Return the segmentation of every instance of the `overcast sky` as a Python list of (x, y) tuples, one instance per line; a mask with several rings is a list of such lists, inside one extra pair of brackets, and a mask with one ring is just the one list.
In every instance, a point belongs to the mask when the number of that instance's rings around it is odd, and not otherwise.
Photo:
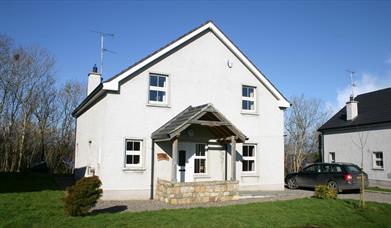
[(0, 33), (8, 35), (21, 45), (38, 45), (49, 50), (57, 59), (57, 75), (60, 82), (68, 80), (79, 80), (86, 84), (87, 75), (94, 63), (99, 63), (99, 40), (98, 35), (89, 31), (96, 30), (114, 33), (115, 37), (106, 39), (106, 47), (117, 53), (105, 55), (104, 79), (108, 78), (174, 39), (210, 19), (214, 21), (235, 44), (241, 49), (276, 86), (287, 97), (302, 93), (309, 97), (322, 99), (328, 107), (335, 109), (344, 104), (350, 94), (348, 69), (356, 70), (356, 94), (391, 86), (391, 2), (381, 1), (339, 2), (335, 1), (321, 2), (300, 1), (290, 2), (218, 1), (168, 2), (156, 1), (136, 2), (114, 1), (109, 2), (75, 1), (63, 1), (59, 2), (47, 1), (2, 1), (0, 5)]

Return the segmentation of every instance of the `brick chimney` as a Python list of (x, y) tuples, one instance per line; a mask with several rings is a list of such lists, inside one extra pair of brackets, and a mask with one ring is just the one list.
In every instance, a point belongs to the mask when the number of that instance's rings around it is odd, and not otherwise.
[(354, 97), (352, 96), (350, 96), (350, 98), (349, 102), (346, 103), (346, 117), (347, 121), (351, 121), (355, 119), (358, 115), (358, 102), (354, 100)]
[(87, 96), (102, 82), (102, 78), (100, 73), (98, 73), (98, 69), (96, 65), (97, 64), (95, 64), (92, 71), (88, 75), (88, 83)]

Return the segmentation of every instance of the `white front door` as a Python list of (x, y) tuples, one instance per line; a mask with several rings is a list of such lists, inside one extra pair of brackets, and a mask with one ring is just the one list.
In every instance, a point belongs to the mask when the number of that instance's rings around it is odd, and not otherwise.
[(189, 182), (193, 181), (194, 169), (194, 157), (195, 149), (194, 151), (195, 144), (193, 143), (179, 142), (178, 149), (178, 155), (177, 176), (177, 181), (180, 182)]

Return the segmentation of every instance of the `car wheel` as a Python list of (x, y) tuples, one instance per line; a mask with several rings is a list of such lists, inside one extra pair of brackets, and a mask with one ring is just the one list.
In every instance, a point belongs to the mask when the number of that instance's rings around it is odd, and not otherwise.
[(288, 188), (291, 189), (296, 189), (298, 187), (296, 181), (297, 180), (293, 177), (290, 177), (287, 181)]
[(338, 185), (336, 181), (329, 181), (327, 185), (328, 185), (328, 187), (337, 191), (338, 194), (339, 190)]

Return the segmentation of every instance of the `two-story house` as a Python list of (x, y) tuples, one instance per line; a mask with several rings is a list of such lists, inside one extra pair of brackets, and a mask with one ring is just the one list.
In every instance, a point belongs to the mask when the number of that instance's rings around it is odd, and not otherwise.
[(77, 120), (75, 163), (75, 174), (79, 176), (98, 175), (102, 181), (103, 199), (149, 199), (155, 196), (157, 180), (165, 180), (175, 183), (219, 181), (237, 181), (239, 189), (254, 190), (284, 190), (284, 184), (284, 110), (291, 105), (276, 88), (236, 46), (211, 22), (209, 21), (170, 43), (109, 79), (103, 82), (96, 68), (88, 75), (88, 95), (73, 113)]
[(391, 88), (388, 88), (359, 95), (353, 98), (353, 95), (343, 108), (318, 129), (321, 133), (321, 150), (323, 161), (328, 162), (345, 162), (354, 163), (360, 166), (363, 162), (363, 169), (368, 175), (370, 184), (391, 187)]

